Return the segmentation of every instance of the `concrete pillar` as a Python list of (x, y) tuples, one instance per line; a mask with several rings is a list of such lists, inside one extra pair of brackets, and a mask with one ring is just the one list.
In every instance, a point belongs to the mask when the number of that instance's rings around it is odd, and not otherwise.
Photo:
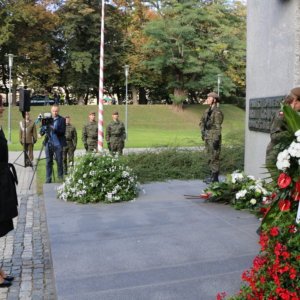
[[(249, 116), (253, 115), (253, 99), (261, 99), (257, 102), (262, 106), (260, 110), (263, 116), (270, 113), (269, 102), (266, 98), (271, 97), (278, 97), (288, 94), (291, 89), (296, 86), (300, 86), (300, 0), (248, 0), (247, 5), (248, 14), (247, 17), (247, 62), (246, 119), (245, 142), (245, 173), (251, 175), (262, 178), (266, 177), (266, 169), (263, 168), (265, 161), (265, 151), (270, 139), (269, 134), (259, 129), (254, 131), (249, 129), (249, 125), (254, 120), (249, 120)], [(263, 101), (267, 102), (264, 108)]]

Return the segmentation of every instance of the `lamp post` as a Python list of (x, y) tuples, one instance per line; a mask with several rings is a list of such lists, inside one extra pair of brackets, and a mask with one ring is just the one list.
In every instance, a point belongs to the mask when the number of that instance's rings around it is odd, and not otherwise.
[(217, 76), (217, 91), (218, 97), (220, 95), (220, 91), (221, 77), (223, 75), (219, 74)]
[(128, 81), (129, 69), (129, 65), (125, 65), (124, 67), (125, 73), (125, 86), (126, 90), (125, 99), (125, 126), (126, 136), (126, 140), (128, 140)]
[(8, 105), (8, 142), (10, 145), (11, 141), (11, 114), (12, 96), (12, 88), (11, 90), (12, 84), (12, 73), (13, 61), (14, 55), (12, 54), (6, 54), (6, 55), (8, 58), (9, 76), (9, 88)]

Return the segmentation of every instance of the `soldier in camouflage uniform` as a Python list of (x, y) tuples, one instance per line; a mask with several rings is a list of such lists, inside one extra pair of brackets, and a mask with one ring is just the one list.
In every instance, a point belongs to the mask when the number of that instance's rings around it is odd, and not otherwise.
[(89, 115), (89, 122), (83, 127), (82, 134), (82, 140), (85, 148), (87, 152), (97, 151), (98, 135), (98, 125), (95, 119), (96, 115), (95, 112), (90, 112)]
[(108, 146), (108, 148), (112, 154), (118, 152), (119, 155), (122, 155), (124, 146), (124, 142), (126, 138), (126, 134), (125, 127), (123, 123), (119, 121), (119, 115), (117, 111), (112, 114), (113, 121), (109, 123), (109, 124), (106, 129), (106, 139)]
[[(274, 170), (271, 168), (277, 163), (277, 157), (278, 153), (284, 150), (286, 145), (284, 140), (293, 138), (293, 135), (288, 131), (286, 122), (285, 121), (283, 112), (279, 111), (274, 117), (271, 124), (270, 130), (270, 134), (271, 140), (267, 147), (266, 154), (266, 166), (271, 175), (275, 175)], [(300, 87), (296, 87), (291, 90), (289, 95), (285, 98), (284, 103), (291, 106), (291, 108), (298, 112), (300, 111)]]
[(26, 153), (25, 158), (25, 167), (30, 166), (32, 166), (33, 156), (33, 152), (34, 144), (36, 143), (37, 139), (37, 132), (35, 122), (30, 119), (30, 114), (29, 112), (25, 112), (24, 116), (24, 120), (20, 121), (19, 128), (19, 139), (21, 144), (23, 145), (25, 153)]
[(205, 179), (204, 182), (208, 183), (213, 182), (219, 182), (218, 176), (219, 176), (220, 163), (221, 141), (221, 133), (222, 125), (224, 117), (221, 111), (218, 106), (219, 98), (216, 93), (213, 92), (208, 94), (206, 102), (209, 106), (205, 111), (201, 118), (199, 125), (200, 127), (202, 139), (205, 143), (205, 148), (207, 152), (208, 160), (209, 167), (211, 172), (211, 177)]
[(64, 175), (67, 175), (68, 165), (74, 163), (74, 153), (76, 149), (77, 145), (77, 133), (76, 129), (70, 122), (70, 116), (66, 116), (65, 118), (66, 122), (66, 130), (65, 134), (67, 146), (63, 147), (63, 165)]

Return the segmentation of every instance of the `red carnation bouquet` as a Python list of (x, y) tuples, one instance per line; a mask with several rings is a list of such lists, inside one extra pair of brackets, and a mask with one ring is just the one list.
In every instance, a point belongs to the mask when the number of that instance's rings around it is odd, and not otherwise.
[(275, 162), (278, 169), (277, 184), (277, 188), (274, 192), (274, 198), (271, 205), (267, 210), (261, 226), (260, 238), (259, 242), (261, 247), (260, 253), (254, 259), (252, 268), (243, 272), (242, 279), (246, 284), (242, 286), (238, 295), (227, 299), (224, 293), (217, 296), (217, 300), (224, 299), (249, 300), (300, 300), (300, 191), (300, 116), (288, 106), (284, 106), (283, 109), (285, 118), (290, 132), (294, 133), (295, 138), (286, 148), (283, 152), (279, 153), (277, 162)]

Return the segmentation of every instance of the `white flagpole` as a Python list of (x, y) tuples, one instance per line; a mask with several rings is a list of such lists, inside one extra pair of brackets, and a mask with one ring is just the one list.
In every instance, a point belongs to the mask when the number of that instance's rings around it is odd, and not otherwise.
[(103, 74), (104, 68), (104, 12), (105, 0), (102, 0), (101, 19), (101, 29), (100, 50), (100, 59), (99, 80), (99, 97), (98, 118), (98, 151), (101, 152), (103, 151), (104, 129), (103, 128), (104, 121), (103, 123), (103, 94), (104, 78)]

